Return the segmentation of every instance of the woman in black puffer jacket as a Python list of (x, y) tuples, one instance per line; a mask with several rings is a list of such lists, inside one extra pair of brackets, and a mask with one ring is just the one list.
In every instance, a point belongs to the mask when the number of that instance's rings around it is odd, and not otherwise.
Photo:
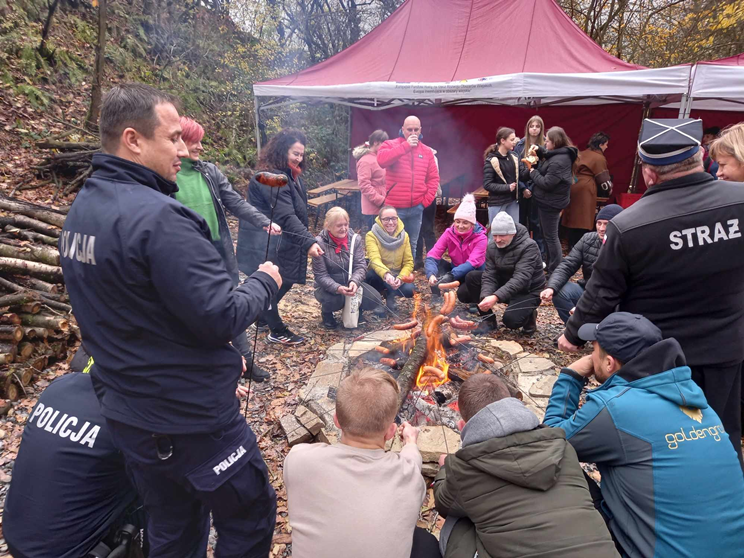
[(536, 201), (547, 254), (547, 270), (550, 275), (562, 260), (562, 250), (558, 235), (561, 210), (569, 205), (571, 188), (578, 158), (578, 151), (561, 127), (553, 127), (547, 131), (545, 148), (537, 148), (536, 155), (541, 159), (536, 169), (524, 158), (525, 166), (521, 176), (523, 180), (533, 180), (533, 196)]

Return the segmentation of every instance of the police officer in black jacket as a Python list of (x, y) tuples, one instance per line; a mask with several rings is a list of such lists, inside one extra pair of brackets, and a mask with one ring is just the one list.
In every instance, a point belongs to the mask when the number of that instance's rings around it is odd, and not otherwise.
[(204, 558), (208, 539), (211, 513), (219, 536), (218, 555), (225, 557), (267, 557), (275, 521), (276, 499), (254, 436), (241, 415), (235, 392), (242, 370), (242, 357), (229, 342), (265, 311), (282, 282), (275, 265), (268, 262), (236, 289), (218, 252), (212, 244), (206, 220), (171, 197), (182, 157), (187, 157), (174, 98), (146, 85), (127, 84), (115, 87), (105, 95), (99, 123), (103, 153), (93, 156), (93, 170), (70, 210), (60, 238), (61, 263), (74, 311), (87, 347), (96, 361), (90, 373), (114, 442), (121, 451), (149, 516), (150, 557)]
[(16, 460), (3, 514), (3, 534), (13, 558), (74, 558), (87, 557), (91, 551), (97, 556), (107, 556), (114, 546), (119, 526), (132, 524), (135, 535), (130, 544), (134, 556), (142, 556), (140, 530), (145, 527), (144, 514), (138, 512), (137, 493), (127, 477), (124, 459), (113, 443), (105, 420), (101, 413), (89, 374), (85, 373), (88, 357), (82, 346), (69, 366), (73, 372), (56, 379), (44, 390), (27, 420)]
[(694, 119), (657, 120), (646, 119), (643, 124), (639, 151), (644, 179), (649, 188), (640, 200), (617, 216), (608, 224), (605, 242), (584, 293), (559, 342), (559, 349), (576, 350), (581, 343), (577, 330), (585, 323), (598, 323), (618, 306), (620, 310), (643, 315), (659, 327), (665, 338), (675, 337), (682, 346), (695, 381), (701, 386), (711, 407), (717, 412), (741, 460), (741, 376), (744, 350), (744, 241), (741, 228), (744, 224), (744, 184), (713, 180), (702, 168), (702, 122)]

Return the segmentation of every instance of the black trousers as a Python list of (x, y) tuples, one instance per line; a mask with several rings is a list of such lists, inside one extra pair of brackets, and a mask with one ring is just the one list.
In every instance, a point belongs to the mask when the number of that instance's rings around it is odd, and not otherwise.
[(264, 313), (264, 319), (272, 332), (279, 333), (286, 327), (282, 319), (279, 314), (278, 307), (279, 303), (282, 299), (291, 289), (294, 283), (284, 282), (280, 288), (276, 296), (271, 303), (271, 307)]
[[(540, 304), (540, 299), (539, 294), (524, 293), (513, 296), (510, 300), (507, 307), (502, 316), (502, 322), (504, 326), (510, 329), (518, 329), (525, 326), (531, 317), (533, 312)], [(482, 299), (481, 294), (482, 279), (483, 271), (472, 271), (466, 275), (464, 283), (465, 288), (458, 289), (458, 297), (461, 302), (466, 303), (479, 303)]]
[(718, 415), (737, 453), (740, 463), (742, 463), (742, 449), (741, 444), (742, 426), (741, 407), (742, 391), (742, 362), (733, 365), (723, 366), (707, 365), (691, 366), (693, 380), (701, 387), (709, 404)]
[(538, 213), (544, 241), (547, 259), (546, 264), (549, 276), (560, 263), (562, 259), (562, 249), (559, 237), (560, 210), (554, 209), (548, 207), (538, 206)]
[(569, 248), (569, 252), (573, 247), (583, 236), (591, 231), (587, 229), (577, 228), (567, 228)]
[(410, 558), (441, 558), (438, 541), (435, 536), (424, 529), (419, 527), (415, 527), (413, 537), (413, 543)]
[[(427, 252), (433, 247), (436, 242), (436, 236), (434, 227), (435, 223), (437, 204), (435, 199), (430, 205), (424, 208), (422, 216), (420, 231), (416, 248), (415, 261), (423, 261)], [(424, 251), (424, 242), (426, 245), (426, 251)]]
[(223, 427), (209, 434), (174, 434), (165, 436), (106, 419), (114, 445), (122, 452), (131, 478), (149, 515), (148, 528), (150, 556), (160, 558), (205, 558), (210, 528), (210, 513), (219, 538), (215, 555), (221, 558), (265, 558), (270, 552), (276, 516), (276, 497), (254, 435), (241, 414), (236, 410), (234, 418)]
[[(330, 293), (317, 286), (314, 292), (316, 300), (321, 303), (321, 311), (325, 313), (332, 313), (343, 309), (346, 301), (346, 296), (336, 293)], [(373, 310), (378, 307), (385, 305), (380, 293), (373, 287), (366, 282), (362, 282), (361, 288), (363, 289), (360, 310)]]

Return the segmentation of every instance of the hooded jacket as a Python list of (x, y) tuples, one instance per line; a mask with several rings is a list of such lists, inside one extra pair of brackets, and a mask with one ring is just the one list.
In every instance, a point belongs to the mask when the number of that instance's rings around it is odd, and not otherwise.
[(692, 379), (679, 343), (672, 338), (663, 340), (647, 348), (627, 363), (599, 387), (587, 392), (586, 401), (579, 410), (579, 399), (586, 380), (570, 369), (564, 368), (554, 386), (545, 415), (545, 424), (563, 429), (581, 461), (596, 463), (601, 474), (603, 505), (611, 516), (610, 528), (628, 555), (647, 557), (724, 557), (740, 555), (744, 520), (744, 478), (735, 452), (717, 414), (708, 405), (702, 391)]
[(235, 191), (227, 178), (214, 164), (200, 160), (193, 163), (194, 169), (202, 175), (208, 185), (218, 219), (219, 225), (220, 238), (226, 257), (225, 264), (234, 284), (238, 285), (239, 277), (238, 265), (231, 233), (229, 228), (225, 211), (226, 209), (241, 221), (245, 221), (257, 227), (268, 227), (270, 223), (269, 219), (254, 207), (244, 200), (242, 196)]
[(399, 209), (414, 207), (421, 204), (425, 207), (429, 206), (435, 199), (440, 180), (439, 172), (432, 149), (420, 141), (416, 147), (412, 148), (404, 138), (401, 137), (385, 141), (380, 147), (377, 154), (377, 160), (380, 166), (387, 171), (385, 181), (386, 193), (384, 203)]
[(522, 172), (523, 179), (532, 180), (533, 184), (533, 195), (539, 206), (560, 210), (568, 206), (570, 201), (570, 188), (574, 181), (572, 168), (573, 162), (578, 158), (578, 150), (574, 147), (564, 147), (548, 151), (543, 148), (538, 148), (538, 155), (542, 158), (537, 168), (533, 168), (528, 173)]
[[(365, 240), (366, 255), (369, 262), (369, 268), (373, 270), (380, 278), (384, 279), (386, 273), (390, 272), (394, 274), (396, 278), (406, 276), (413, 272), (414, 264), (408, 233), (404, 231), (404, 224), (402, 219), (398, 219), (398, 224), (394, 236), (398, 239), (402, 233), (404, 237), (400, 247), (394, 250), (389, 250), (384, 247), (373, 231), (369, 231), (366, 235)], [(379, 227), (384, 228), (378, 216), (374, 221)]]
[(503, 249), (498, 248), (494, 241), (488, 243), (485, 265), (485, 270), (482, 276), (481, 298), (495, 294), (500, 302), (509, 302), (515, 295), (532, 293), (538, 295), (545, 285), (545, 280), (539, 248), (535, 241), (531, 239), (527, 230), (522, 224), (515, 223), (517, 231), (511, 243)]
[(386, 188), (385, 190), (386, 176), (386, 171), (379, 165), (376, 154), (371, 152), (369, 146), (363, 145), (355, 148), (352, 154), (357, 161), (356, 168), (358, 182), (361, 193), (361, 204), (362, 214), (367, 215), (376, 215), (385, 202)]
[(488, 241), (485, 229), (477, 222), (472, 230), (463, 236), (457, 235), (453, 225), (447, 228), (428, 253), (425, 262), (425, 271), (427, 277), (438, 275), (438, 260), (442, 259), (444, 252), (448, 252), (453, 268), (450, 272), (456, 280), (463, 278), (468, 272), (483, 268)]
[(92, 173), (73, 203), (60, 236), (60, 255), (65, 281), (88, 352), (96, 359), (91, 371), (103, 416), (141, 429), (164, 434), (212, 432), (231, 421), (240, 410), (235, 390), (241, 371), (241, 354), (229, 342), (265, 311), (279, 288), (269, 275), (258, 271), (235, 289), (219, 253), (212, 244), (210, 231), (205, 219), (170, 196), (178, 189), (175, 183), (140, 165), (109, 154), (94, 154)]
[(589, 491), (575, 452), (561, 430), (538, 427), (538, 418), (517, 399), (507, 398), (490, 404), (471, 418), (462, 430), (462, 449), (447, 457), (435, 480), (434, 489), (436, 508), (444, 517), (468, 517), (475, 527), (464, 533), (453, 534), (448, 541), (445, 558), (473, 558), (477, 550), (479, 558), (503, 557), (558, 558), (609, 558), (618, 556), (602, 517), (593, 506)]
[(300, 178), (293, 178), (291, 169), (273, 169), (273, 173), (287, 175), (288, 183), (285, 187), (275, 188), (261, 184), (252, 177), (248, 190), (248, 202), (268, 218), (273, 215), (273, 221), (280, 225), (286, 234), (268, 236), (267, 232), (253, 223), (241, 220), (238, 239), (237, 256), (240, 271), (251, 275), (266, 259), (266, 247), (268, 241), (269, 247), (268, 259), (279, 267), (284, 283), (304, 284), (306, 280), (308, 251), (316, 241), (308, 229), (307, 195), (305, 187)]
[(583, 278), (577, 282), (584, 288), (590, 278), (593, 270), (594, 265), (598, 259), (602, 243), (597, 232), (591, 232), (585, 234), (574, 246), (568, 255), (564, 258), (551, 275), (547, 287), (553, 289), (556, 295), (566, 285), (574, 274), (580, 269), (582, 270)]
[[(501, 206), (518, 200), (520, 185), (518, 182), (519, 176), (519, 160), (514, 152), (510, 152), (506, 156), (502, 156), (497, 150), (488, 155), (484, 164), (483, 179), (483, 186), (485, 190), (489, 192), (488, 201), (488, 206)], [(513, 192), (509, 188), (509, 184), (514, 182), (519, 184)], [(524, 184), (520, 186), (524, 188)]]

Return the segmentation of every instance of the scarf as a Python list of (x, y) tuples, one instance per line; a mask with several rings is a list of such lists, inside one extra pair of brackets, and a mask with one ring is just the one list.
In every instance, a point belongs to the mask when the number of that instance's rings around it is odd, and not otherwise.
[(303, 170), (299, 167), (295, 167), (290, 164), (289, 167), (291, 171), (293, 179), (294, 180), (296, 181), (299, 176), (301, 175), (302, 171)]
[(329, 237), (336, 245), (335, 249), (335, 253), (338, 254), (341, 252), (342, 248), (345, 248), (349, 252), (348, 243), (349, 239), (348, 235), (343, 238), (338, 238), (334, 236), (329, 232), (328, 233)]
[(372, 232), (385, 250), (391, 251), (395, 251), (400, 248), (405, 240), (405, 229), (396, 237), (389, 235), (381, 226), (376, 223), (374, 223), (372, 227)]

